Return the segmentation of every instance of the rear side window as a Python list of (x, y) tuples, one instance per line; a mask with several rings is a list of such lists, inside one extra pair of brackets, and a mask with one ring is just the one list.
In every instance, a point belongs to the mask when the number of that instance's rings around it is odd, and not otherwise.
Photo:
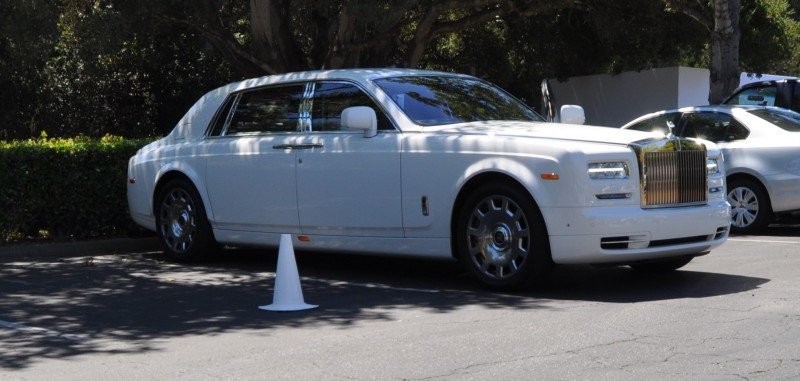
[(646, 119), (628, 127), (628, 129), (646, 132), (661, 132), (665, 134), (669, 133), (669, 127), (670, 123), (673, 127), (677, 126), (681, 114), (677, 112), (667, 113)]
[(758, 109), (748, 111), (748, 112), (765, 120), (784, 130), (792, 132), (800, 132), (800, 114), (789, 110), (781, 109)]
[(739, 105), (775, 106), (777, 94), (777, 90), (776, 86), (766, 86), (764, 87), (760, 87), (750, 88), (742, 91), (736, 95), (730, 98), (726, 104)]
[(323, 82), (314, 84), (314, 94), (312, 108), (312, 131), (337, 131), (341, 130), (340, 118), (343, 110), (349, 107), (358, 106), (365, 106), (370, 107), (375, 111), (377, 118), (377, 126), (379, 130), (393, 130), (394, 128), (381, 109), (376, 105), (374, 101), (359, 88), (353, 84), (340, 82)]
[(289, 85), (257, 89), (241, 93), (237, 102), (225, 135), (235, 135), (259, 133), (270, 133), (293, 132), (299, 131), (300, 109), (303, 99), (304, 85)]

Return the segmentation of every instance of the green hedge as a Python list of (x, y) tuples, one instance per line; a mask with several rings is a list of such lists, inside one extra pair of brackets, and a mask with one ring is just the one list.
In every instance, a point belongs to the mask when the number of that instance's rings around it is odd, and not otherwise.
[(22, 141), (0, 142), (0, 244), (21, 240), (46, 238), (63, 239), (80, 239), (133, 233), (137, 228), (129, 216), (126, 194), (127, 163), (130, 158), (141, 147), (152, 140), (127, 140), (117, 137), (108, 136), (101, 139), (78, 138), (70, 139), (42, 139)]

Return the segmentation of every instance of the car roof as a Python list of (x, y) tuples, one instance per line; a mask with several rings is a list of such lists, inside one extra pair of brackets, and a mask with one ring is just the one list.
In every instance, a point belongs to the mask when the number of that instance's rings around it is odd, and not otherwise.
[(226, 86), (236, 90), (234, 91), (268, 84), (327, 79), (349, 79), (358, 81), (379, 79), (389, 77), (412, 76), (428, 76), (432, 75), (471, 78), (470, 76), (463, 74), (437, 71), (401, 68), (360, 68), (356, 69), (346, 69), (324, 70), (293, 72), (247, 79), (242, 81), (230, 84)]
[(770, 106), (744, 105), (705, 105), (703, 106), (693, 106), (674, 109), (669, 109), (655, 112), (643, 115), (623, 125), (622, 128), (626, 128), (643, 120), (651, 118), (660, 115), (679, 112), (679, 113), (700, 112), (719, 112), (729, 114), (733, 114), (740, 110), (741, 111), (748, 111), (760, 109), (772, 109), (782, 111), (786, 111), (786, 109), (778, 107)]
[(737, 88), (734, 92), (735, 93), (743, 89), (749, 89), (749, 88), (765, 86), (772, 85), (779, 83), (791, 82), (795, 82), (799, 79), (795, 78), (790, 78), (788, 79), (780, 79), (752, 82), (748, 83)]

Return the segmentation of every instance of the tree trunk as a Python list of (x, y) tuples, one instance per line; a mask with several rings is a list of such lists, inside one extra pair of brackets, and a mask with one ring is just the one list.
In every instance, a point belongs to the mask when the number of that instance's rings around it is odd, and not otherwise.
[(305, 64), (305, 53), (292, 33), (290, 21), (292, 17), (290, 3), (285, 0), (250, 0), (251, 16), (251, 32), (256, 57), (270, 66), (278, 73), (304, 70), (308, 69)]
[(710, 81), (709, 104), (716, 104), (720, 103), (737, 88), (739, 81), (739, 49), (741, 30), (739, 23), (740, 17), (740, 0), (714, 0), (714, 28), (712, 32), (711, 51)]

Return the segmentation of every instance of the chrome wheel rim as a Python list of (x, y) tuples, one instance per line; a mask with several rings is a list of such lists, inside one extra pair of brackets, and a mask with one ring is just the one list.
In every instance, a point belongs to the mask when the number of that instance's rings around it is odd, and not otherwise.
[(167, 246), (173, 251), (177, 253), (184, 253), (189, 250), (194, 240), (197, 231), (195, 206), (191, 196), (183, 189), (177, 188), (170, 191), (163, 200), (160, 209), (160, 228), (162, 238)]
[(516, 202), (506, 196), (494, 195), (485, 198), (474, 207), (468, 219), (466, 237), (468, 251), (473, 264), (484, 275), (493, 279), (507, 279), (518, 273), (527, 257), (530, 249), (530, 227), (523, 211)]
[(731, 206), (731, 219), (732, 225), (738, 228), (745, 228), (749, 226), (755, 221), (758, 216), (759, 208), (759, 204), (757, 196), (751, 189), (744, 187), (737, 187), (728, 192), (728, 201)]

